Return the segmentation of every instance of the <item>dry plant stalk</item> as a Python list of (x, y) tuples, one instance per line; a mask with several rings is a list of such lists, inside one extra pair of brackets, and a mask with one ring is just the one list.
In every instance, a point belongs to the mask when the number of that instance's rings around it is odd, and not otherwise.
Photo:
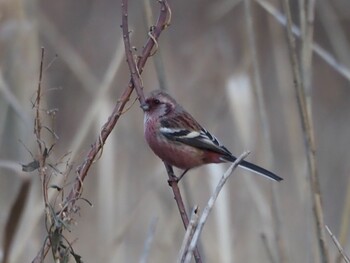
[(308, 166), (309, 167), (310, 185), (312, 195), (313, 211), (316, 225), (320, 254), (322, 262), (327, 263), (329, 262), (329, 255), (326, 240), (324, 226), (324, 217), (322, 205), (321, 196), (318, 173), (316, 163), (316, 147), (312, 121), (310, 100), (305, 96), (306, 90), (311, 84), (311, 79), (308, 73), (308, 68), (312, 65), (308, 65), (311, 61), (312, 57), (310, 53), (312, 51), (311, 46), (312, 36), (313, 18), (314, 0), (309, 0), (307, 5), (308, 9), (305, 13), (308, 17), (306, 19), (308, 26), (305, 27), (306, 31), (303, 41), (307, 52), (306, 54), (304, 49), (301, 55), (309, 57), (302, 59), (302, 64), (298, 59), (296, 49), (295, 39), (292, 32), (292, 21), (289, 0), (283, 0), (283, 8), (286, 14), (287, 20), (287, 37), (291, 62), (292, 64), (295, 89), (297, 97), (299, 113), (300, 115), (305, 142)]
[[(122, 26), (125, 49), (128, 64), (131, 75), (131, 82), (134, 86), (137, 93), (140, 104), (142, 104), (146, 101), (143, 93), (143, 84), (141, 79), (140, 74), (142, 70), (135, 62), (132, 52), (130, 41), (128, 23), (128, 0), (122, 0)], [(171, 166), (167, 164), (165, 164), (169, 179), (169, 184), (173, 190), (174, 196), (185, 228), (186, 230), (189, 223), (188, 216), (183, 202), (181, 194), (176, 177)], [(193, 253), (195, 259), (197, 263), (201, 263), (202, 261), (197, 247), (195, 247)], [(164, 4), (166, 9), (168, 10), (168, 14), (172, 14), (166, 1), (158, 1)], [(158, 48), (158, 45), (155, 38), (150, 34), (151, 39)], [(165, 25), (165, 26), (169, 26), (171, 16)]]
[(327, 225), (325, 227), (327, 231), (331, 237), (339, 252), (341, 257), (343, 258), (346, 263), (350, 263), (350, 259), (349, 258), (346, 254), (344, 250), (338, 240), (331, 231)]
[(177, 259), (177, 263), (180, 263), (184, 261), (185, 260), (185, 256), (191, 240), (192, 240), (195, 228), (197, 227), (199, 218), (199, 209), (197, 205), (196, 204), (192, 210), (189, 224), (186, 231)]
[[(186, 210), (178, 184), (178, 179), (175, 175), (172, 166), (168, 165), (169, 164), (164, 163), (165, 166), (167, 171), (168, 177), (168, 181), (169, 185), (172, 189), (174, 196), (175, 201), (176, 201), (181, 218), (186, 231), (189, 224), (189, 219)], [(194, 258), (197, 263), (201, 263), (202, 262), (198, 247), (197, 248), (197, 244), (192, 250)]]
[(249, 152), (245, 152), (239, 156), (233, 164), (229, 167), (220, 180), (216, 188), (203, 211), (201, 216), (198, 222), (198, 224), (193, 235), (191, 242), (188, 243), (188, 248), (184, 250), (187, 251), (184, 262), (189, 263), (191, 258), (190, 257), (192, 253), (196, 247), (200, 235), (211, 211), (220, 192), (230, 176), (232, 175), (234, 171), (242, 160), (244, 160), (249, 154)]
[[(348, 80), (350, 80), (350, 69), (339, 61), (329, 52), (316, 42), (312, 42), (311, 45), (312, 50), (325, 62), (333, 69), (337, 72), (342, 76)], [(275, 7), (268, 1), (262, 0), (255, 0), (255, 2), (259, 4), (265, 11), (275, 18), (278, 23), (285, 27), (287, 26), (287, 18)], [(292, 32), (296, 37), (301, 38), (301, 31), (296, 25), (292, 24)]]
[[(271, 128), (269, 125), (269, 120), (266, 108), (266, 103), (264, 97), (263, 88), (259, 66), (258, 59), (258, 53), (256, 43), (256, 35), (253, 20), (254, 14), (253, 16), (252, 5), (251, 0), (245, 0), (244, 3), (245, 18), (247, 30), (248, 45), (251, 56), (253, 74), (252, 74), (254, 97), (257, 105), (259, 117), (259, 122), (262, 129), (262, 133), (264, 138), (263, 143), (263, 147), (265, 150), (264, 154), (270, 165), (273, 163), (274, 158), (272, 149), (271, 134)], [(274, 235), (277, 249), (277, 253), (280, 263), (286, 262), (285, 242), (282, 234), (281, 227), (281, 212), (278, 205), (278, 199), (275, 184), (272, 187), (272, 200), (273, 204), (272, 209), (275, 220)]]
[[(64, 217), (69, 218), (78, 210), (74, 203), (78, 200), (83, 198), (81, 196), (82, 192), (83, 182), (86, 177), (89, 170), (96, 157), (102, 148), (107, 139), (123, 112), (125, 106), (129, 99), (135, 85), (131, 79), (129, 83), (125, 89), (114, 108), (112, 113), (105, 124), (103, 126), (96, 142), (92, 145), (83, 162), (78, 168), (76, 172), (76, 176), (71, 190), (62, 203), (62, 209), (57, 213), (56, 220), (62, 220)], [(142, 55), (138, 58), (137, 67), (138, 70), (137, 75), (141, 74), (146, 63), (147, 59), (148, 59), (155, 44), (154, 40), (158, 39), (161, 33), (168, 25), (168, 20), (169, 8), (166, 0), (159, 1), (160, 5), (160, 13), (156, 25), (152, 27), (152, 31), (142, 51)], [(49, 251), (50, 247), (54, 245), (52, 241), (48, 239), (45, 239), (44, 245), (32, 262), (43, 262), (45, 257)], [(40, 121), (36, 125), (36, 130), (40, 132)], [(139, 98), (142, 91), (137, 90), (140, 94), (138, 92)], [(41, 94), (39, 90), (37, 94)]]
[[(64, 229), (68, 229), (68, 225), (72, 220), (69, 214), (63, 213), (61, 207), (56, 211), (56, 207), (60, 205), (56, 201), (63, 192), (63, 187), (55, 185), (50, 185), (52, 175), (59, 174), (64, 177), (64, 186), (71, 167), (67, 161), (63, 172), (61, 171), (59, 166), (68, 155), (61, 157), (57, 163), (51, 164), (48, 159), (55, 145), (54, 142), (51, 146), (47, 146), (47, 143), (43, 137), (43, 130), (48, 131), (56, 141), (57, 136), (53, 130), (43, 124), (43, 119), (42, 112), (44, 112), (42, 105), (42, 99), (43, 95), (42, 88), (42, 84), (44, 57), (44, 48), (42, 48), (38, 85), (35, 100), (33, 103), (33, 108), (35, 108), (34, 135), (35, 135), (38, 148), (38, 152), (35, 156), (31, 153), (33, 161), (21, 167), (24, 172), (38, 171), (41, 182), (42, 193), (45, 207), (45, 225), (47, 233), (45, 244), (52, 244), (51, 248), (53, 257), (55, 261), (66, 260), (71, 254), (75, 258), (76, 262), (80, 262), (80, 256), (75, 253), (70, 243), (62, 234)], [(49, 250), (50, 246), (45, 246), (46, 249), (41, 251), (40, 256), (35, 258), (40, 260), (34, 262), (42, 262)], [(48, 193), (49, 189), (53, 189), (57, 191), (56, 197), (52, 203), (50, 203)], [(53, 117), (55, 116), (55, 110), (47, 110), (46, 114)]]

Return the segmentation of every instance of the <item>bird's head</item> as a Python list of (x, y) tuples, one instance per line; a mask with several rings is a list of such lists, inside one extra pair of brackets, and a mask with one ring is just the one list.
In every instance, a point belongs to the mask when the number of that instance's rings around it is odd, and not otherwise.
[(141, 106), (147, 116), (151, 116), (159, 118), (165, 116), (174, 110), (177, 104), (176, 101), (165, 92), (160, 90), (157, 90), (153, 91), (146, 97), (145, 102)]

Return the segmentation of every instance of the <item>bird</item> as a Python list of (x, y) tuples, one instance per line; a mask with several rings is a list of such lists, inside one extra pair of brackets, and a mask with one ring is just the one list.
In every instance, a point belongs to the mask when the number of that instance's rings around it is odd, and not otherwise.
[[(140, 106), (144, 112), (144, 135), (147, 142), (154, 153), (165, 163), (183, 170), (183, 172), (177, 179), (178, 182), (189, 170), (206, 164), (215, 163), (235, 162), (237, 158), (213, 135), (199, 124), (193, 116), (191, 115), (166, 92), (162, 90), (154, 90), (148, 94)], [(280, 181), (284, 179), (269, 171), (248, 161), (243, 160), (239, 164), (240, 167), (244, 168), (274, 181)]]

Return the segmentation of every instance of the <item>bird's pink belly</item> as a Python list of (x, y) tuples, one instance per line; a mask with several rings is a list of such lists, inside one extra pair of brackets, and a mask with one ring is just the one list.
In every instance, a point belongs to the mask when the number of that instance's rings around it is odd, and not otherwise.
[[(182, 146), (172, 147), (167, 147), (167, 150), (165, 149), (161, 151), (155, 152), (163, 161), (173, 166), (183, 169), (188, 169), (196, 167), (201, 165), (204, 164), (201, 154), (201, 152), (194, 148), (189, 146), (181, 145)], [(181, 149), (177, 148), (180, 147)]]
[(145, 133), (145, 137), (149, 145), (155, 154), (165, 162), (171, 165), (181, 169), (187, 169), (202, 165), (203, 163), (201, 156), (201, 151), (197, 149), (190, 146), (187, 146), (181, 143), (172, 141), (168, 141), (166, 138), (161, 135), (158, 136), (154, 134), (155, 131), (150, 130)]
[(166, 163), (181, 169), (188, 169), (192, 168), (208, 163), (216, 163), (223, 162), (219, 159), (219, 155), (213, 152), (204, 151), (200, 149), (180, 143), (181, 142), (170, 141), (161, 135), (156, 137), (155, 131), (149, 130), (145, 135), (146, 139), (154, 153)]

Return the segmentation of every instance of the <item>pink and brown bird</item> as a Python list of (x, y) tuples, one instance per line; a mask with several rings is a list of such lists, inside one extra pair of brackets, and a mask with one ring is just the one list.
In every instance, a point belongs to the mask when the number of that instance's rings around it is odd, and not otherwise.
[[(148, 95), (141, 107), (144, 111), (144, 134), (147, 142), (155, 154), (167, 164), (184, 170), (179, 179), (190, 169), (206, 164), (213, 163), (234, 162), (237, 158), (209, 132), (205, 129), (167, 93), (161, 90), (155, 90)], [(241, 161), (239, 166), (276, 181), (284, 180), (275, 174), (261, 167), (246, 161)]]

